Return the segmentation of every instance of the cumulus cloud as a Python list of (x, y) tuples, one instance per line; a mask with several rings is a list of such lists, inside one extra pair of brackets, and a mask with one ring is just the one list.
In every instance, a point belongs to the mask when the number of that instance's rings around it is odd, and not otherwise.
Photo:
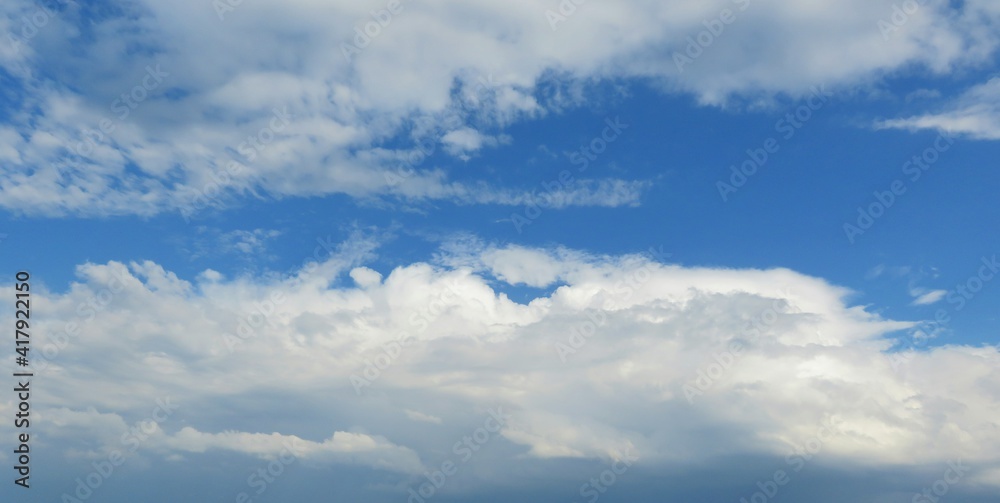
[(484, 135), (477, 130), (467, 127), (454, 130), (447, 133), (442, 136), (441, 140), (446, 151), (450, 154), (465, 160), (471, 159), (471, 155), (485, 146), (495, 146), (504, 141), (510, 140), (506, 138), (497, 138)]
[[(665, 91), (691, 94), (704, 104), (768, 100), (779, 93), (799, 97), (821, 83), (833, 89), (864, 85), (887, 74), (918, 66), (940, 74), (985, 61), (996, 47), (996, 9), (987, 2), (927, 1), (886, 38), (878, 24), (894, 16), (893, 1), (679, 1), (587, 2), (554, 26), (548, 11), (559, 7), (526, 1), (485, 4), (408, 2), (381, 28), (368, 7), (349, 1), (253, 2), (219, 13), (202, 1), (183, 0), (167, 4), (135, 0), (104, 9), (85, 3), (61, 2), (28, 38), (21, 18), (40, 8), (27, 0), (5, 2), (0, 19), (16, 37), (0, 50), (0, 61), (12, 84), (5, 90), (14, 106), (0, 131), (3, 177), (0, 204), (13, 211), (46, 214), (154, 214), (165, 211), (189, 212), (246, 198), (345, 194), (360, 199), (453, 200), (468, 204), (517, 204), (531, 191), (516, 187), (481, 188), (474, 182), (457, 182), (426, 155), (440, 152), (461, 157), (504, 142), (502, 130), (512, 124), (586, 103), (588, 86), (605, 81), (645, 82)], [(631, 198), (586, 197), (570, 189), (563, 205), (634, 205)], [(736, 17), (697, 51), (691, 47), (721, 15), (726, 8)], [(698, 52), (688, 64), (677, 65), (677, 55)], [(595, 185), (639, 182), (597, 180)], [(405, 172), (402, 184), (386, 180)], [(357, 35), (369, 27), (374, 36)]]
[[(820, 424), (838, 425), (823, 447), (824, 460), (842, 466), (919, 467), (958, 458), (970, 462), (977, 481), (992, 481), (1000, 464), (1000, 431), (997, 427), (1000, 354), (995, 347), (948, 346), (891, 354), (891, 334), (915, 326), (913, 322), (887, 320), (847, 301), (850, 291), (787, 269), (747, 270), (687, 267), (662, 263), (643, 255), (595, 256), (573, 251), (485, 245), (454, 246), (431, 261), (400, 265), (383, 275), (364, 266), (357, 243), (290, 276), (228, 279), (206, 274), (187, 282), (151, 262), (87, 264), (66, 292), (37, 291), (35, 299), (47, 316), (38, 322), (38, 351), (47, 351), (46, 390), (31, 405), (49, 419), (38, 424), (42, 430), (119, 431), (148, 414), (155, 396), (174, 396), (178, 407), (147, 444), (148, 456), (201, 456), (213, 450), (267, 458), (286, 441), (298, 445), (315, 464), (355, 463), (405, 475), (427, 469), (495, 408), (510, 416), (499, 430), (490, 465), (501, 471), (524, 460), (611, 459), (627, 447), (650, 469), (664, 464), (705, 462), (723, 456), (781, 456), (815, 434)], [(513, 285), (547, 286), (560, 286), (525, 303), (514, 302), (502, 290)], [(57, 447), (67, 456), (94, 448), (73, 434)], [(297, 421), (280, 421), (265, 410), (291, 413)]]

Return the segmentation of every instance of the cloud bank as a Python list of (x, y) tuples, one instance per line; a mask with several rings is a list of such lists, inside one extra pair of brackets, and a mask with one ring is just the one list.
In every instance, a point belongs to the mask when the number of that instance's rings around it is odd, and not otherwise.
[[(688, 267), (665, 263), (645, 255), (595, 256), (580, 252), (470, 243), (451, 245), (430, 261), (399, 265), (383, 274), (364, 266), (371, 242), (346, 242), (337, 255), (287, 275), (227, 278), (211, 270), (188, 282), (150, 262), (81, 264), (77, 281), (65, 293), (36, 292), (37, 309), (48, 313), (38, 324), (36, 348), (45, 354), (46, 391), (32, 405), (43, 419), (36, 427), (59, 441), (48, 447), (61, 456), (92, 458), (119, 444), (121, 431), (150, 414), (155, 398), (173, 400), (175, 412), (155, 424), (137, 452), (151, 459), (193, 459), (215, 451), (272, 460), (289, 443), (313, 466), (357, 465), (392, 474), (400, 496), (430, 472), (493, 412), (507, 416), (480, 454), (498, 474), (528, 462), (613, 461), (629, 450), (640, 469), (704, 465), (747, 456), (782, 457), (809, 447), (823, 427), (821, 462), (843, 469), (865, 467), (917, 472), (958, 459), (972, 467), (965, 488), (993, 490), (1000, 485), (1000, 430), (997, 423), (1000, 356), (996, 347), (944, 346), (918, 352), (890, 351), (896, 334), (914, 324), (886, 319), (849, 303), (851, 291), (787, 269), (747, 270)], [(542, 289), (528, 303), (513, 302), (503, 291), (517, 284)], [(460, 486), (473, 493), (491, 483), (489, 474), (477, 473)]]

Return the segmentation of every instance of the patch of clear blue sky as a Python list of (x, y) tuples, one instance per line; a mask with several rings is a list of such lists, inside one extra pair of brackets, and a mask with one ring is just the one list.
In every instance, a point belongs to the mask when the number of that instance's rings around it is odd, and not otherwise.
[[(989, 74), (985, 71), (956, 78), (899, 78), (883, 85), (887, 92), (878, 97), (836, 95), (788, 139), (775, 123), (803, 102), (785, 98), (768, 110), (727, 110), (697, 106), (690, 97), (661, 94), (638, 82), (627, 83), (627, 93), (578, 108), (515, 124), (504, 131), (513, 139), (510, 144), (484, 150), (466, 162), (438, 153), (420, 167), (445, 167), (453, 179), (470, 183), (485, 181), (498, 188), (543, 190), (541, 183), (557, 180), (562, 169), (580, 175), (566, 154), (582, 148), (604, 129), (604, 119), (618, 117), (630, 126), (589, 167), (583, 177), (653, 181), (639, 207), (547, 209), (519, 234), (509, 220), (513, 212), (524, 214), (525, 208), (493, 205), (462, 206), (442, 201), (419, 205), (420, 212), (359, 205), (346, 196), (272, 201), (247, 200), (229, 211), (201, 213), (191, 225), (174, 213), (150, 218), (37, 218), (3, 214), (0, 231), (9, 235), (0, 246), (4, 275), (26, 267), (55, 291), (63, 291), (74, 278), (74, 266), (86, 262), (152, 260), (188, 280), (207, 267), (232, 275), (270, 271), (288, 272), (301, 265), (314, 250), (317, 237), (344, 240), (356, 227), (391, 230), (392, 236), (369, 266), (385, 274), (395, 266), (430, 259), (443, 238), (470, 232), (489, 242), (548, 247), (559, 245), (600, 254), (634, 253), (660, 247), (681, 265), (743, 268), (787, 267), (859, 291), (853, 302), (865, 304), (895, 320), (931, 319), (938, 308), (948, 310), (952, 334), (937, 343), (995, 341), (996, 307), (1000, 301), (1000, 280), (988, 284), (959, 310), (946, 300), (930, 306), (911, 306), (910, 286), (949, 290), (978, 272), (981, 257), (1000, 253), (997, 156), (998, 143), (960, 139), (916, 182), (901, 171), (903, 163), (934, 143), (936, 132), (873, 131), (873, 119), (909, 116), (929, 109)], [(260, 228), (282, 231), (261, 256), (211, 252), (213, 234)], [(746, 150), (760, 148), (768, 137), (776, 138), (780, 149), (724, 203), (716, 184), (729, 178), (730, 166), (747, 160)], [(875, 202), (873, 191), (885, 191), (899, 178), (907, 190), (867, 231), (850, 244), (842, 225), (857, 222), (857, 207)], [(902, 98), (920, 87), (940, 90), (944, 98), (907, 101)], [(879, 265), (910, 268), (911, 272), (871, 278), (868, 273)], [(503, 288), (516, 300), (524, 302), (539, 293), (533, 288)], [(4, 110), (16, 94), (11, 89), (0, 101)], [(937, 276), (915, 273), (937, 269)]]

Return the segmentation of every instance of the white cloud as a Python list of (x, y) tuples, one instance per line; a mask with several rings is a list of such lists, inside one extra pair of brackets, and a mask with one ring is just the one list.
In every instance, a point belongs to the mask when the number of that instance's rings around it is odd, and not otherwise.
[(895, 119), (878, 122), (875, 127), (913, 130), (932, 129), (955, 135), (962, 134), (978, 139), (996, 140), (1000, 138), (1000, 76), (970, 89), (946, 105), (944, 111), (901, 119)]
[(237, 255), (244, 259), (252, 259), (256, 260), (273, 258), (268, 252), (268, 246), (270, 241), (281, 235), (281, 231), (270, 229), (237, 230), (225, 231), (217, 228), (205, 226), (197, 226), (192, 236), (177, 239), (188, 253), (191, 259), (196, 259), (208, 256), (229, 255)]
[(579, 179), (553, 190), (525, 193), (515, 192), (506, 190), (500, 191), (483, 188), (457, 194), (456, 198), (462, 201), (520, 206), (525, 205), (538, 207), (542, 209), (563, 208), (574, 206), (593, 206), (606, 207), (635, 206), (639, 204), (643, 192), (651, 186), (650, 182), (609, 179), (594, 180), (590, 179)]
[(513, 285), (524, 284), (535, 287), (545, 287), (553, 283), (559, 278), (564, 267), (564, 263), (557, 258), (542, 251), (518, 247), (512, 247), (504, 249), (487, 251), (482, 257), (484, 262), (500, 280)]
[(928, 305), (933, 304), (941, 300), (948, 293), (947, 290), (932, 290), (925, 292), (919, 293), (914, 296), (918, 297), (913, 301), (913, 305)]
[(426, 422), (436, 424), (441, 424), (442, 422), (441, 418), (435, 416), (424, 414), (418, 411), (408, 410), (410, 409), (405, 409), (404, 412), (407, 417), (415, 421)]
[[(84, 12), (86, 5), (70, 3), (18, 51), (4, 47), (0, 61), (17, 82), (10, 88), (20, 106), (0, 130), (3, 177), (0, 204), (13, 211), (47, 214), (152, 214), (203, 205), (196, 197), (207, 189), (221, 206), (244, 197), (307, 196), (340, 193), (361, 199), (456, 200), (465, 203), (515, 204), (529, 192), (508, 187), (486, 188), (451, 181), (448, 173), (423, 162), (399, 185), (385, 180), (419, 144), (463, 157), (504, 139), (492, 133), (516, 122), (587, 103), (587, 86), (600, 81), (632, 79), (650, 82), (668, 92), (690, 93), (704, 104), (769, 101), (775, 94), (806, 95), (814, 84), (840, 89), (864, 86), (885, 75), (918, 67), (941, 74), (987, 61), (997, 44), (996, 9), (987, 2), (968, 2), (951, 9), (944, 0), (928, 1), (886, 41), (877, 24), (893, 16), (892, 0), (732, 2), (653, 1), (589, 2), (553, 31), (545, 13), (551, 6), (528, 1), (411, 3), (349, 62), (340, 51), (371, 18), (370, 8), (350, 1), (244, 2), (222, 20), (201, 0), (181, 0), (169, 3), (138, 1), (122, 4), (119, 11)], [(673, 60), (726, 7), (737, 17), (681, 72)], [(120, 98), (142, 85), (150, 65), (168, 74), (125, 116)], [(5, 2), (0, 18), (9, 29), (35, 6), (27, 0)], [(570, 190), (564, 205), (635, 204), (635, 200), (586, 197)], [(955, 127), (979, 131), (992, 127), (991, 114), (965, 116)], [(234, 160), (247, 165), (218, 189), (213, 184)], [(273, 122), (276, 110), (291, 117), (287, 124)], [(640, 182), (598, 180), (595, 185)], [(247, 141), (248, 135), (260, 138), (260, 146)], [(115, 130), (100, 134), (101, 123)]]
[(382, 469), (407, 473), (419, 473), (422, 467), (418, 458), (412, 450), (396, 446), (382, 438), (357, 433), (335, 432), (332, 437), (319, 442), (305, 440), (293, 435), (250, 433), (230, 431), (214, 434), (204, 433), (186, 426), (175, 434), (157, 440), (167, 449), (185, 452), (199, 453), (215, 449), (235, 451), (267, 459), (275, 459), (282, 455), (290, 454), (298, 458), (316, 461), (351, 464), (355, 463)]
[[(80, 280), (63, 293), (34, 292), (47, 315), (38, 322), (37, 351), (62, 338), (68, 322), (79, 326), (45, 371), (47, 392), (34, 397), (33, 408), (48, 419), (38, 427), (59, 430), (64, 455), (87, 451), (98, 429), (112, 444), (126, 417), (144, 417), (154, 396), (175, 396), (178, 410), (162, 424), (148, 455), (191, 457), (208, 448), (269, 457), (282, 441), (300, 439), (317, 463), (353, 462), (411, 474), (470, 431), (467, 417), (500, 405), (512, 418), (499, 434), (513, 451), (494, 460), (502, 465), (522, 458), (608, 458), (610, 452), (631, 445), (649, 466), (676, 461), (696, 463), (721, 453), (783, 455), (825, 421), (838, 420), (839, 432), (823, 446), (827, 460), (847, 466), (911, 466), (961, 458), (982, 471), (1000, 467), (995, 390), (1000, 383), (1000, 353), (993, 347), (946, 346), (902, 354), (901, 363), (888, 360), (886, 334), (915, 324), (887, 320), (843, 301), (850, 291), (786, 269), (742, 270), (683, 267), (653, 262), (641, 256), (595, 257), (573, 251), (484, 246), (455, 246), (437, 262), (401, 265), (382, 278), (359, 267), (357, 242), (322, 263), (308, 266), (294, 276), (227, 279), (206, 274), (189, 283), (150, 262), (80, 266)], [(514, 283), (550, 286), (556, 277), (562, 284), (550, 294), (517, 304), (493, 286)], [(352, 381), (379, 357), (381, 371), (358, 396)], [(296, 418), (293, 431), (263, 412), (277, 408)], [(745, 345), (739, 355), (722, 355), (733, 341)], [(349, 272), (358, 286), (331, 286)], [(89, 302), (111, 292), (110, 300), (87, 309)], [(240, 337), (229, 350), (223, 333)], [(92, 426), (60, 429), (69, 421)], [(689, 402), (690, 385), (700, 392)], [(728, 370), (713, 369), (728, 360)]]
[(487, 138), (477, 131), (471, 128), (467, 127), (447, 132), (441, 139), (445, 146), (446, 151), (455, 156), (465, 155), (465, 159), (470, 158), (465, 154), (477, 152), (491, 138)]
[(381, 274), (367, 267), (359, 267), (351, 270), (349, 274), (352, 279), (362, 288), (371, 287), (379, 285), (382, 279)]
[(173, 453), (201, 453), (218, 450), (235, 452), (270, 460), (288, 456), (316, 463), (327, 464), (331, 463), (354, 464), (403, 473), (417, 473), (422, 468), (419, 459), (412, 450), (395, 445), (383, 438), (359, 433), (337, 431), (330, 437), (319, 442), (307, 440), (294, 435), (251, 433), (229, 430), (218, 433), (205, 433), (190, 427), (183, 427), (171, 434), (163, 428), (170, 422), (169, 414), (160, 422), (150, 417), (131, 423), (127, 422), (118, 413), (103, 413), (91, 408), (79, 411), (66, 408), (53, 408), (40, 413), (41, 417), (53, 436), (65, 442), (77, 442), (85, 438), (92, 447), (86, 451), (79, 451), (71, 448), (66, 451), (67, 456), (93, 459), (106, 458), (114, 451), (127, 455), (137, 454), (152, 455), (156, 453), (169, 456)]
[(235, 230), (223, 233), (219, 237), (219, 241), (216, 248), (218, 251), (226, 253), (231, 251), (251, 255), (261, 254), (265, 252), (268, 241), (280, 235), (282, 232), (275, 230), (255, 229), (250, 231), (242, 230)]

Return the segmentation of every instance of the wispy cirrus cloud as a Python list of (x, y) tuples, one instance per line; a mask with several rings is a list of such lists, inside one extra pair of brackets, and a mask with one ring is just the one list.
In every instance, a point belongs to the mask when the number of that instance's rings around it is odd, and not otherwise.
[(1000, 76), (969, 89), (957, 98), (947, 101), (941, 111), (905, 118), (885, 120), (876, 123), (876, 128), (916, 130), (931, 129), (954, 135), (966, 135), (974, 139), (991, 140), (1000, 139)]

